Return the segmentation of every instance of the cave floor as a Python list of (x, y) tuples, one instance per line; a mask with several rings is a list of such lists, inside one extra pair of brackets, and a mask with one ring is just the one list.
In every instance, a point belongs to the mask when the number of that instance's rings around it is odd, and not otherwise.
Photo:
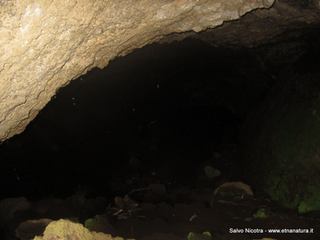
[[(30, 219), (56, 219), (65, 218), (82, 223), (90, 230), (109, 233), (114, 235), (143, 240), (181, 240), (185, 239), (192, 240), (237, 240), (260, 239), (268, 237), (274, 239), (300, 239), (319, 239), (320, 218), (316, 216), (300, 216), (293, 211), (284, 210), (268, 199), (242, 194), (219, 194), (214, 195), (210, 189), (203, 187), (179, 186), (171, 187), (166, 189), (164, 184), (155, 183), (148, 188), (137, 189), (124, 197), (107, 198), (103, 197), (87, 197), (82, 193), (78, 193), (70, 197), (62, 199), (56, 198), (50, 198), (29, 202), (30, 206), (26, 209), (16, 212), (13, 219), (6, 223), (7, 239), (30, 239), (35, 233), (39, 234), (45, 228), (37, 225), (41, 225), (42, 221), (18, 227), (20, 223)], [(270, 234), (265, 232), (269, 229), (313, 229), (314, 233), (286, 234)], [(211, 236), (202, 235), (203, 232), (210, 232)], [(242, 230), (252, 233), (234, 233)], [(264, 233), (253, 233), (263, 229)], [(14, 238), (14, 234), (20, 238)]]
[[(131, 237), (138, 239), (152, 240), (161, 239), (178, 240), (186, 239), (190, 240), (209, 239), (229, 240), (256, 239), (261, 239), (264, 237), (271, 237), (275, 239), (319, 239), (316, 231), (316, 226), (320, 226), (320, 219), (312, 217), (298, 216), (296, 213), (282, 209), (272, 202), (266, 199), (252, 197), (241, 199), (228, 196), (223, 196), (218, 199), (212, 200), (212, 191), (203, 189), (193, 189), (183, 188), (176, 192), (169, 202), (147, 203), (141, 203), (138, 211), (130, 217), (114, 221), (114, 226), (122, 236)], [(265, 232), (274, 229), (309, 229), (313, 228), (314, 234), (269, 234)], [(197, 235), (204, 232), (211, 232), (212, 238), (201, 237)], [(264, 234), (260, 233), (254, 234), (255, 231), (260, 231), (263, 230)], [(195, 233), (194, 236), (190, 235), (187, 237), (190, 232)], [(244, 230), (244, 233), (235, 233)]]

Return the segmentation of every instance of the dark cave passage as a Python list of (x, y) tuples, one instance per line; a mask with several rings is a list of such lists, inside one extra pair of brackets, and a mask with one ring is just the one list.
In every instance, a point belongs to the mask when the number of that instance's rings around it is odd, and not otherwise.
[[(253, 54), (246, 50), (219, 49), (197, 40), (188, 40), (167, 45), (151, 45), (137, 51), (126, 57), (113, 61), (106, 70), (94, 70), (59, 91), (56, 96), (30, 125), (24, 133), (4, 143), (1, 147), (1, 158), (8, 163), (5, 167), (7, 173), (2, 176), (4, 182), (11, 181), (7, 194), (35, 196), (49, 194), (70, 193), (79, 185), (92, 185), (102, 187), (102, 192), (108, 190), (104, 183), (113, 178), (129, 178), (135, 171), (147, 174), (158, 174), (163, 181), (193, 181), (193, 177), (204, 162), (216, 161), (217, 168), (224, 168), (231, 177), (240, 177), (241, 165), (233, 160), (239, 141), (239, 130), (247, 114), (257, 106), (271, 86), (273, 81), (260, 67)], [(216, 155), (225, 155), (221, 160), (213, 160)]]
[[(22, 196), (36, 202), (27, 212), (16, 216), (24, 220), (27, 216), (57, 219), (64, 217), (74, 219), (73, 211), (77, 213), (77, 221), (82, 223), (102, 212), (110, 217), (117, 234), (127, 237), (140, 237), (154, 232), (160, 224), (147, 219), (161, 218), (160, 230), (182, 235), (187, 232), (213, 230), (225, 237), (229, 227), (243, 227), (261, 225), (260, 220), (266, 218), (266, 225), (306, 227), (319, 223), (318, 215), (303, 219), (289, 209), (296, 209), (303, 214), (317, 208), (317, 198), (297, 189), (310, 189), (314, 194), (318, 191), (309, 181), (305, 173), (316, 176), (320, 171), (317, 166), (320, 129), (318, 122), (318, 110), (320, 111), (319, 85), (318, 81), (319, 71), (319, 48), (314, 42), (315, 36), (314, 32), (289, 43), (296, 47), (283, 50), (283, 43), (264, 45), (255, 49), (214, 47), (203, 41), (191, 38), (178, 42), (150, 45), (111, 62), (106, 70), (95, 69), (61, 89), (23, 133), (3, 143), (0, 147), (0, 157), (2, 161), (1, 188), (1, 199)], [(237, 202), (230, 201), (228, 194), (217, 200), (216, 190), (225, 183), (235, 185), (249, 195), (249, 199), (236, 193)], [(131, 211), (131, 195), (140, 204), (145, 222)], [(175, 216), (181, 214), (189, 225), (180, 225)], [(63, 200), (72, 205), (71, 210), (62, 205)], [(173, 230), (169, 228), (170, 222), (179, 226)], [(301, 171), (301, 176), (292, 174)], [(256, 197), (250, 196), (252, 189)], [(102, 200), (94, 197), (103, 196)]]

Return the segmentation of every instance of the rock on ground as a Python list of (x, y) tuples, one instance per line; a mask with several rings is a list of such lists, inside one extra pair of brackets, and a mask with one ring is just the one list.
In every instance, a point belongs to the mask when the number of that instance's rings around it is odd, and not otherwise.
[(33, 239), (36, 240), (80, 240), (78, 239), (85, 240), (123, 240), (123, 238), (117, 237), (113, 238), (111, 235), (102, 233), (91, 232), (82, 225), (78, 223), (74, 223), (70, 221), (66, 220), (60, 220), (52, 222), (46, 228), (42, 237), (38, 236)]

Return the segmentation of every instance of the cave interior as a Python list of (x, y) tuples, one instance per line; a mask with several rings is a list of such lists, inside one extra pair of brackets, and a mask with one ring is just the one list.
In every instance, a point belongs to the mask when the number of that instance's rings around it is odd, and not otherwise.
[[(1, 169), (1, 199), (26, 199), (33, 204), (27, 211), (17, 215), (19, 219), (42, 218), (58, 219), (76, 217), (79, 223), (101, 214), (108, 215), (109, 223), (108, 230), (122, 236), (140, 239), (163, 239), (149, 236), (155, 233), (167, 234), (165, 239), (184, 239), (189, 233), (210, 231), (220, 239), (250, 239), (244, 235), (230, 234), (230, 228), (252, 227), (258, 229), (270, 226), (281, 228), (286, 227), (315, 228), (320, 225), (319, 209), (303, 214), (303, 204), (297, 205), (301, 211), (281, 205), (281, 201), (274, 201), (262, 181), (266, 174), (260, 167), (270, 170), (284, 163), (272, 161), (265, 163), (272, 154), (276, 155), (282, 145), (277, 143), (282, 139), (273, 130), (283, 135), (288, 132), (288, 148), (303, 148), (294, 139), (302, 139), (312, 145), (313, 138), (290, 131), (301, 127), (302, 117), (291, 114), (292, 110), (303, 115), (305, 109), (312, 108), (311, 118), (315, 115), (319, 84), (316, 79), (320, 74), (319, 27), (300, 30), (299, 34), (284, 34), (280, 40), (267, 42), (252, 48), (238, 46), (216, 45), (197, 37), (188, 37), (182, 40), (162, 43), (155, 43), (134, 51), (127, 56), (116, 58), (104, 69), (94, 69), (59, 90), (49, 103), (29, 125), (24, 132), (2, 143), (0, 147)], [(212, 192), (224, 183), (234, 183), (234, 188), (239, 188), (239, 182), (246, 184), (254, 193), (254, 198), (247, 190), (240, 196), (249, 195), (248, 199), (230, 200), (234, 195), (224, 195), (227, 199), (212, 200), (216, 195)], [(82, 209), (76, 214), (61, 203), (70, 202)], [(296, 239), (317, 239), (315, 235), (305, 234)], [(311, 122), (308, 135), (317, 134), (317, 128), (311, 129)], [(260, 142), (269, 141), (269, 145), (260, 147)], [(309, 162), (300, 161), (301, 170)], [(283, 166), (288, 170), (291, 166), (290, 161)], [(116, 207), (121, 213), (111, 211)], [(249, 162), (253, 157), (258, 163)], [(271, 136), (264, 137), (267, 130)], [(306, 189), (309, 183), (302, 183)], [(194, 239), (212, 239), (208, 238), (189, 238)]]

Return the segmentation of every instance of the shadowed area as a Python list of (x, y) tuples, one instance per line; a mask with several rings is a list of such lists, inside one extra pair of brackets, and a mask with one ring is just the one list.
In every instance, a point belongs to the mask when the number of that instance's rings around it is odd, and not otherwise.
[[(319, 225), (318, 186), (310, 180), (317, 176), (319, 163), (317, 156), (318, 139), (319, 73), (319, 48), (315, 42), (319, 39), (318, 32), (312, 29), (299, 36), (253, 48), (215, 47), (205, 39), (188, 38), (182, 41), (163, 44), (152, 44), (111, 62), (107, 69), (95, 69), (61, 89), (23, 133), (3, 143), (0, 147), (0, 157), (2, 161), (0, 219), (7, 239), (27, 239), (42, 232), (52, 220), (67, 218), (80, 223), (91, 230), (140, 239), (217, 239), (225, 240), (267, 236), (278, 238), (278, 234), (262, 234), (259, 230), (291, 228), (314, 229), (315, 233), (290, 234), (290, 239), (315, 239)], [(56, 222), (56, 223), (81, 228), (68, 222)], [(289, 47), (279, 54), (284, 45)], [(253, 229), (243, 233), (240, 229)]]

